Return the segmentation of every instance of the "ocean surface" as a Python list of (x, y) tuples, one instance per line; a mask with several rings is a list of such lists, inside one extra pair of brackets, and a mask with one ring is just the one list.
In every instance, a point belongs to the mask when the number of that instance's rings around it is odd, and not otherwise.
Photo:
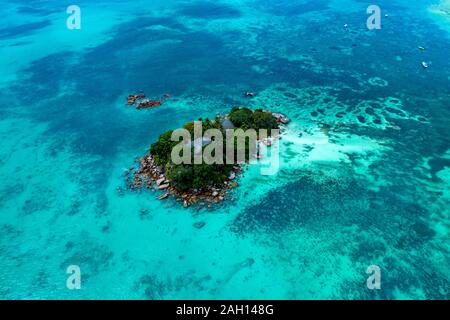
[[(361, 0), (336, 0), (104, 1), (74, 0), (81, 9), (81, 31), (66, 28), (68, 2), (36, 0), (3, 0), (0, 6), (0, 244), (0, 299), (450, 299), (450, 3), (437, 0), (380, 0), (382, 29), (368, 30), (366, 8), (373, 3)], [(237, 105), (283, 112), (292, 120), (280, 144), (280, 170), (273, 176), (260, 176), (260, 165), (249, 165), (227, 201), (211, 208), (190, 207), (186, 209), (173, 200), (158, 201), (159, 192), (150, 190), (128, 191), (124, 174), (163, 132), (200, 117), (212, 117)], [(126, 106), (126, 95), (142, 90), (152, 98), (169, 92), (173, 96), (160, 108), (137, 110)], [(81, 270), (81, 290), (69, 290), (66, 285), (68, 266), (77, 264)], [(379, 265), (381, 272), (381, 290), (368, 290), (366, 283), (369, 265)], [(258, 93), (253, 99), (243, 96), (246, 90)], [(204, 221), (203, 229), (193, 226)]]

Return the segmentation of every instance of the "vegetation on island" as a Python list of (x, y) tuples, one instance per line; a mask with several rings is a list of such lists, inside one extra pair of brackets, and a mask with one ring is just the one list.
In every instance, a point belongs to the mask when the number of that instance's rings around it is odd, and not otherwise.
[[(173, 129), (160, 135), (159, 139), (150, 146), (150, 153), (156, 164), (164, 170), (166, 178), (170, 180), (172, 185), (179, 190), (186, 191), (192, 189), (202, 189), (217, 185), (222, 185), (228, 178), (236, 164), (230, 164), (225, 159), (222, 164), (174, 164), (171, 160), (171, 153), (173, 148), (181, 142), (171, 140)], [(235, 129), (242, 129), (244, 130), (253, 129), (257, 132), (261, 129), (267, 129), (269, 135), (271, 129), (278, 129), (279, 125), (276, 118), (269, 112), (258, 109), (254, 111), (244, 107), (234, 107), (230, 112), (227, 117), (217, 117), (213, 120), (205, 119), (199, 119), (202, 123), (202, 127), (203, 133), (210, 129), (219, 129), (225, 138), (226, 136), (226, 130), (223, 125), (224, 121), (228, 119), (232, 124)], [(188, 122), (182, 127), (189, 131), (192, 137), (194, 136), (194, 122)], [(249, 140), (246, 139), (245, 147), (246, 161), (248, 161)], [(235, 140), (234, 147), (234, 151), (237, 155), (239, 145)], [(194, 155), (195, 143), (191, 143), (191, 151)], [(202, 151), (207, 145), (202, 140)], [(225, 158), (226, 152), (225, 153), (226, 143), (223, 144)]]
[(234, 107), (229, 114), (228, 117), (235, 127), (243, 129), (243, 130), (252, 129), (256, 130), (265, 129), (269, 130), (274, 129), (278, 129), (279, 127), (277, 120), (272, 114), (271, 112), (264, 111), (260, 109), (253, 111), (247, 108)]

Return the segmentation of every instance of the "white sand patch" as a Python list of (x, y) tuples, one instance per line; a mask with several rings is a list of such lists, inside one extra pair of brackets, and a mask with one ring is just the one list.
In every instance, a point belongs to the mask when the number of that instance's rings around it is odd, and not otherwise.
[(448, 32), (450, 32), (450, 0), (441, 0), (440, 4), (435, 4), (428, 7), (428, 11), (431, 15), (432, 17), (442, 29)]

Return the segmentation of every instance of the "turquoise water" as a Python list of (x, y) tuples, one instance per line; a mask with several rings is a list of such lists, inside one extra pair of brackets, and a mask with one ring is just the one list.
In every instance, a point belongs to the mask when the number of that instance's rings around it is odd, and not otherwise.
[[(438, 1), (377, 1), (382, 10), (382, 29), (369, 31), (366, 26), (368, 2), (359, 0), (273, 1), (259, 0), (183, 1), (77, 1), (82, 13), (82, 30), (66, 29), (66, 7), (59, 1), (4, 0), (0, 8), (0, 90), (0, 298), (7, 299), (448, 299), (450, 295), (450, 217), (450, 18), (433, 6)], [(185, 208), (171, 200), (159, 201), (157, 192), (147, 190), (139, 192), (126, 190), (124, 173), (162, 132), (199, 117), (211, 117), (235, 105), (261, 107), (285, 113), (292, 121), (281, 141), (281, 168), (276, 176), (260, 176), (258, 165), (249, 166), (232, 195), (234, 199), (209, 209)], [(155, 98), (168, 91), (174, 96), (161, 108), (140, 111), (126, 107), (126, 95), (141, 90)], [(382, 273), (381, 290), (367, 290), (367, 266), (379, 265)], [(81, 266), (81, 290), (68, 290), (66, 284), (68, 265)], [(243, 98), (243, 92), (251, 90), (259, 94), (253, 99)], [(421, 61), (431, 62), (427, 71), (422, 68)], [(207, 223), (200, 230), (192, 225), (197, 222)], [(417, 46), (428, 48), (422, 54)]]

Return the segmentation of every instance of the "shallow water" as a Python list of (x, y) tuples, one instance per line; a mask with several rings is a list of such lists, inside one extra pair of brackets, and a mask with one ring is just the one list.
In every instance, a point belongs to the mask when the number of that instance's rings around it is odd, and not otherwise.
[[(127, 1), (76, 1), (82, 11), (82, 30), (67, 30), (65, 6), (55, 1), (6, 0), (0, 8), (3, 23), (0, 29), (0, 138), (0, 299), (228, 299), (448, 299), (450, 270), (449, 220), (450, 206), (450, 20), (433, 6), (436, 1), (378, 1), (383, 13), (382, 30), (370, 31), (366, 29), (366, 1), (349, 0), (292, 1), (234, 0), (215, 2), (147, 1), (134, 4)], [(156, 191), (133, 192), (126, 189), (124, 173), (162, 132), (199, 117), (211, 117), (236, 105), (260, 107), (285, 113), (292, 121), (282, 139), (280, 170), (275, 176), (260, 176), (259, 165), (249, 165), (228, 202), (214, 208), (183, 208), (172, 200), (158, 201)], [(126, 95), (141, 90), (155, 97), (169, 91), (173, 96), (162, 108), (140, 111), (126, 107)], [(67, 290), (67, 266), (80, 265), (82, 276), (82, 290)], [(367, 266), (379, 265), (382, 272), (381, 290), (367, 290)], [(242, 96), (249, 90), (259, 93), (252, 100)], [(430, 61), (430, 68), (423, 70), (421, 61)], [(197, 222), (207, 223), (200, 230), (192, 225)], [(422, 54), (417, 46), (428, 48)]]

